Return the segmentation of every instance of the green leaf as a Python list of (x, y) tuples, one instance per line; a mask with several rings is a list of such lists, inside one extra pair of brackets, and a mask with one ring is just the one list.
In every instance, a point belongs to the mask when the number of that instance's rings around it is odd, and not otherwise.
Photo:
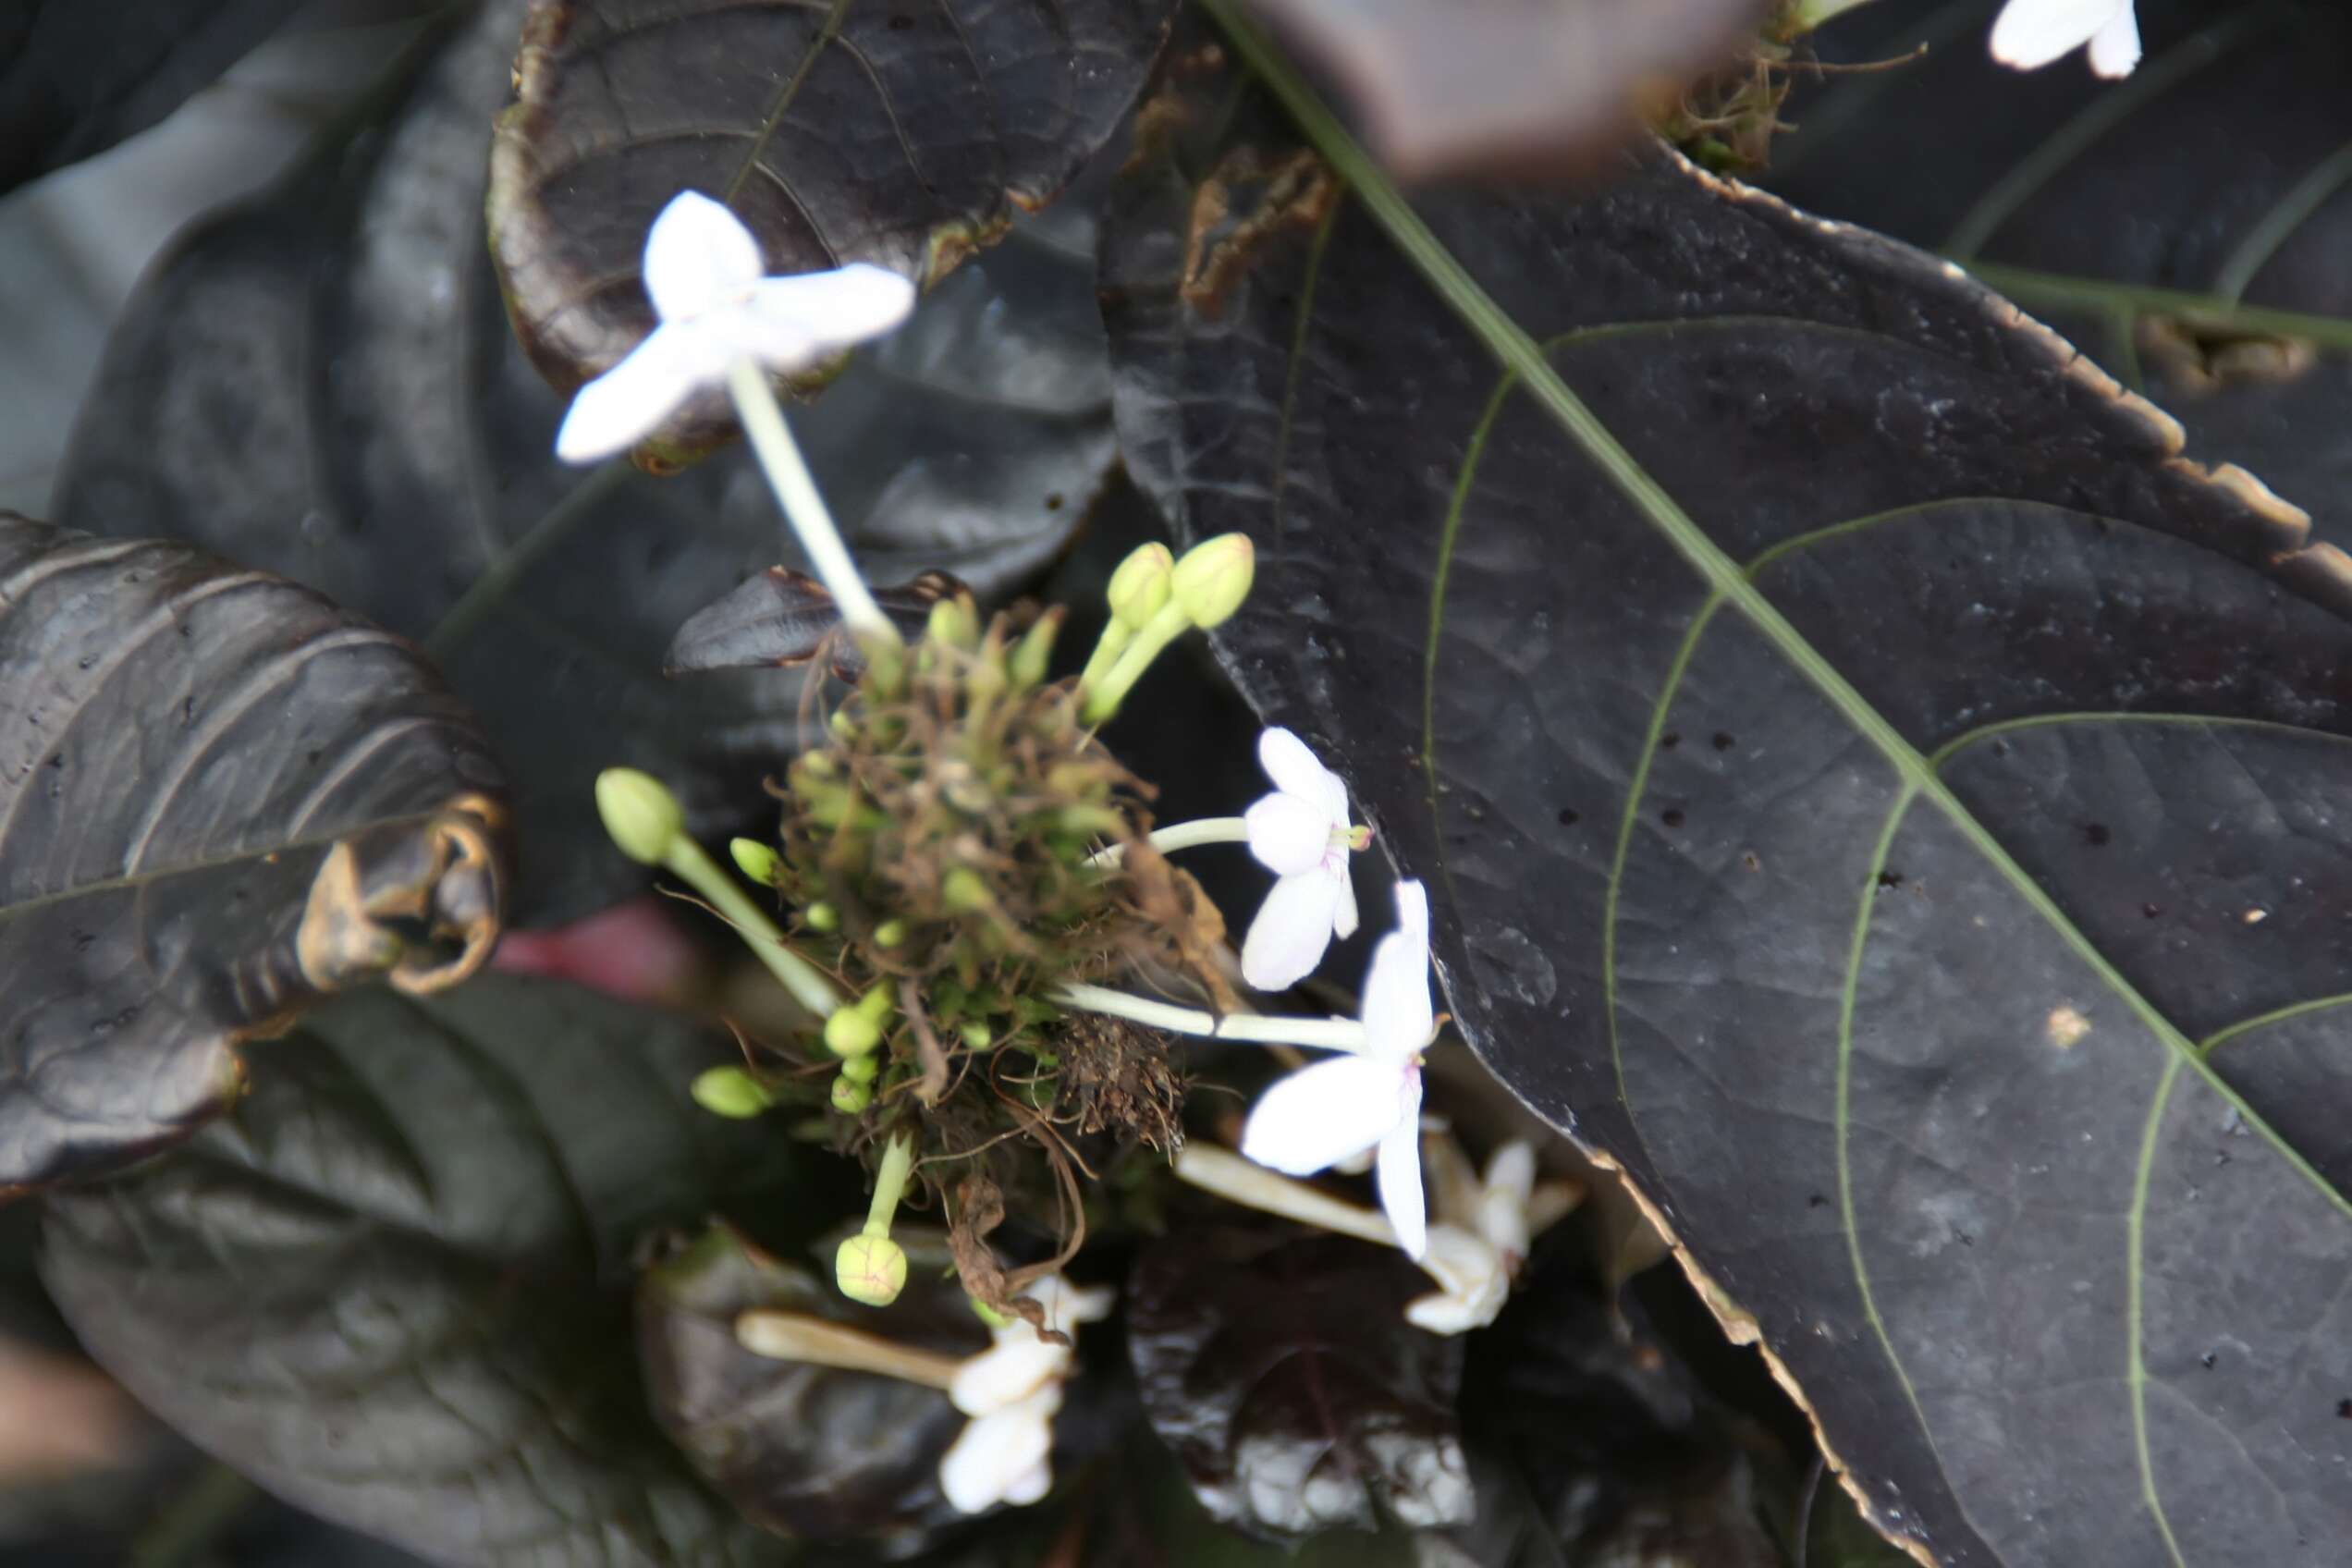
[(1788, 110), (1797, 128), (1776, 150), (1770, 184), (1795, 202), (1943, 252), (2073, 339), (2131, 388), (2155, 398), (2185, 422), (2195, 446), (2229, 454), (2315, 510), (2321, 534), (2341, 539), (2352, 453), (2352, 274), (2341, 263), (2352, 228), (2352, 16), (2339, 6), (2144, 0), (2137, 8), (2147, 56), (2127, 80), (2095, 85), (2078, 67), (2022, 75), (1993, 65), (1981, 43), (1989, 13), (1905, 0), (1877, 0), (1821, 34), (1823, 55), (1844, 63), (1886, 58), (1927, 40), (1928, 55), (1892, 70), (1829, 75)]
[(493, 976), (425, 1005), (386, 991), (361, 993), (318, 1012), (293, 1036), (261, 1049), (256, 1089), (236, 1114), (138, 1173), (44, 1199), (42, 1275), (84, 1343), (141, 1401), (193, 1440), (289, 1501), (445, 1563), (757, 1565), (787, 1556), (696, 1482), (648, 1415), (631, 1347), (630, 1292), (636, 1248), (657, 1228), (699, 1219), (712, 1205), (775, 1190), (782, 1141), (772, 1127), (722, 1122), (693, 1109), (685, 1085), (731, 1048), (677, 1021), (557, 983)]
[(1105, 281), (1129, 460), (1188, 539), (1243, 528), (1262, 551), (1253, 606), (1217, 635), (1244, 694), (1340, 766), (1403, 871), (1429, 880), (1452, 1010), (1482, 1058), (1530, 1105), (1645, 1192), (1730, 1327), (1761, 1336), (1885, 1528), (1951, 1563), (2318, 1562), (2352, 1529), (2337, 1404), (2352, 1383), (2352, 1170), (2281, 1131), (2300, 1100), (2342, 1095), (2340, 1079), (2259, 1080), (2198, 1043), (2346, 987), (2352, 831), (2334, 803), (2352, 717), (2352, 565), (2246, 473), (2186, 461), (2177, 425), (1963, 276), (1896, 242), (1814, 219), (1654, 153), (1587, 200), (1442, 191), (1407, 204), (1224, 0), (1209, 4), (1347, 183), (1246, 105), (1213, 119), (1219, 80), (1186, 80), (1145, 116), (1159, 131), (1106, 236)]
[[(60, 519), (95, 533), (178, 535), (311, 585), (422, 644), (496, 738), (515, 782), (520, 922), (548, 925), (597, 909), (643, 884), (644, 871), (612, 851), (594, 815), (590, 788), (602, 767), (628, 762), (669, 781), (704, 838), (739, 830), (766, 805), (760, 782), (797, 743), (800, 673), (740, 672), (668, 682), (660, 665), (680, 624), (745, 579), (800, 555), (746, 450), (661, 482), (618, 463), (585, 472), (557, 463), (551, 443), (564, 408), (516, 349), (481, 241), (484, 129), (507, 95), (522, 0), (490, 0), (387, 82), (381, 123), (349, 128), (260, 202), (206, 222), (148, 277), (115, 332), (58, 484)], [(1055, 556), (1115, 458), (1086, 215), (1054, 213), (948, 283), (897, 337), (870, 349), (795, 425), (868, 574), (890, 582), (936, 566), (998, 594)]]
[(505, 841), (502, 778), (471, 717), (408, 644), (295, 584), (165, 542), (107, 542), (0, 512), (0, 1191), (112, 1169), (183, 1136), (234, 1101), (244, 1083), (239, 1043), (276, 1030), (327, 994), (379, 977), (421, 992), (455, 984), (486, 959), (499, 928)]
[[(514, 104), (497, 121), (488, 193), (492, 247), (518, 337), (548, 380), (567, 390), (616, 364), (655, 325), (638, 267), (652, 220), (682, 190), (700, 190), (732, 206), (758, 238), (769, 273), (792, 274), (869, 261), (929, 284), (1004, 232), (1015, 214), (1050, 202), (1125, 116), (1165, 36), (1174, 0), (942, 0), (937, 5), (737, 5), (682, 10), (661, 0), (533, 0), (524, 23)], [(701, 455), (733, 430), (723, 402), (713, 398), (647, 444), (666, 464)]]

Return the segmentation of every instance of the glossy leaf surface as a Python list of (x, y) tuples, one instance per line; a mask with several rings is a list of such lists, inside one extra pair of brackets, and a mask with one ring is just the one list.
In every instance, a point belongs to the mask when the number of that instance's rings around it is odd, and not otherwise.
[(472, 718), (410, 645), (300, 586), (167, 542), (101, 540), (0, 514), (0, 1190), (103, 1171), (181, 1137), (233, 1102), (245, 1083), (241, 1043), (281, 1028), (325, 995), (380, 977), (418, 992), (450, 986), (482, 964), (498, 933), (505, 845), (501, 776)]
[(255, 1090), (238, 1113), (140, 1172), (45, 1199), (43, 1277), (83, 1341), (146, 1405), (201, 1445), (288, 1501), (445, 1563), (748, 1565), (784, 1557), (694, 1478), (646, 1412), (631, 1347), (629, 1296), (633, 1251), (655, 1228), (693, 1220), (728, 1197), (772, 1188), (778, 1140), (697, 1111), (684, 1085), (730, 1047), (673, 1020), (557, 983), (491, 976), (426, 1005), (383, 990), (348, 998), (261, 1053)]
[[(670, 638), (688, 616), (765, 568), (801, 557), (747, 452), (732, 451), (680, 478), (659, 482), (619, 464), (568, 470), (551, 456), (562, 406), (515, 349), (482, 247), (484, 126), (507, 94), (521, 0), (490, 0), (433, 55), (390, 121), (322, 154), (269, 198), (196, 230), (148, 280), (113, 337), (58, 487), (62, 520), (97, 533), (177, 534), (312, 585), (421, 643), (495, 736), (515, 778), (521, 920), (537, 925), (585, 913), (643, 884), (643, 871), (609, 851), (589, 794), (598, 770), (624, 761), (667, 778), (705, 836), (738, 828), (798, 736), (799, 674), (744, 671), (672, 684), (659, 671)], [(795, 425), (867, 572), (884, 582), (944, 566), (987, 594), (1035, 570), (1059, 548), (1113, 457), (1101, 340), (1091, 292), (1091, 224), (1082, 212), (1033, 226), (940, 291), (895, 338), (872, 349)]]
[[(493, 248), (519, 337), (550, 381), (567, 389), (617, 363), (655, 325), (638, 267), (654, 217), (682, 190), (702, 190), (734, 208), (759, 239), (769, 274), (804, 273), (863, 260), (933, 283), (974, 248), (998, 239), (1015, 213), (1051, 202), (1128, 111), (1165, 33), (1173, 0), (945, 0), (932, 6), (725, 6), (683, 9), (655, 0), (533, 0), (524, 22), (513, 105), (500, 118), (492, 154), (490, 224)], [(674, 456), (705, 450), (732, 427), (723, 397), (697, 405), (651, 445)]]
[[(2295, 1121), (2344, 1092), (2282, 1011), (2338, 997), (2351, 959), (2352, 830), (2337, 806), (2352, 722), (2347, 563), (2252, 479), (2185, 461), (2177, 428), (2011, 307), (1931, 258), (1649, 155), (1586, 202), (1443, 193), (1407, 207), (1287, 76), (1292, 105), (1348, 165), (1350, 194), (1274, 123), (1244, 110), (1215, 146), (1165, 138), (1107, 238), (1106, 279), (1129, 459), (1188, 539), (1243, 528), (1261, 550), (1252, 606), (1218, 634), (1245, 695), (1338, 763), (1403, 871), (1429, 881), (1452, 1008), (1483, 1059), (1533, 1108), (1630, 1174), (1735, 1330), (1758, 1333), (1804, 1393), (1878, 1524), (1947, 1563), (2322, 1562), (2352, 1531), (2341, 1403), (2352, 1378), (2352, 1219), (2337, 1144)], [(1201, 132), (1223, 82), (1194, 75), (1156, 108), (1163, 125)]]
[(808, 1268), (764, 1254), (739, 1234), (721, 1226), (647, 1272), (638, 1298), (639, 1330), (649, 1393), (656, 1416), (707, 1478), (753, 1521), (799, 1538), (870, 1538), (901, 1555), (964, 1517), (948, 1503), (937, 1486), (938, 1462), (968, 1420), (938, 1390), (898, 1379), (760, 1356), (738, 1343), (734, 1324), (745, 1311), (777, 1311), (818, 1317), (923, 1350), (960, 1357), (986, 1349), (990, 1340), (957, 1284), (943, 1240), (925, 1247), (912, 1231), (898, 1238), (910, 1249), (910, 1286), (888, 1309), (855, 1305)]
[(2352, 524), (2352, 271), (2343, 262), (2352, 239), (2352, 15), (2340, 6), (2143, 0), (2137, 8), (2148, 56), (2126, 81), (2100, 85), (2077, 64), (2022, 76), (1993, 65), (1981, 45), (1985, 13), (1906, 0), (1877, 0), (1823, 31), (1822, 53), (1849, 63), (1886, 58), (1926, 41), (1927, 57), (1885, 71), (1831, 76), (1788, 109), (1798, 129), (1775, 145), (1769, 182), (1797, 202), (1948, 254), (2065, 333), (2128, 386), (2158, 400), (2187, 426), (2193, 446), (2229, 455), (2310, 509), (2325, 537)]
[(1174, 1229), (1143, 1253), (1129, 1290), (1129, 1346), (1146, 1415), (1184, 1465), (1198, 1499), (1213, 1518), (1256, 1534), (1286, 1538), (1337, 1529), (1375, 1529), (1385, 1517), (1419, 1528), (1467, 1521), (1474, 1504), (1452, 1404), (1462, 1368), (1460, 1340), (1428, 1334), (1404, 1322), (1403, 1304), (1428, 1291), (1427, 1279), (1398, 1252), (1297, 1228), (1190, 1223)]

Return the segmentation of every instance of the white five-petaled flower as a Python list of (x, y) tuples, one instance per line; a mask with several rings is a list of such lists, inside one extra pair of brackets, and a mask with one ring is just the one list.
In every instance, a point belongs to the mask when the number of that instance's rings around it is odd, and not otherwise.
[(1265, 729), (1258, 745), (1261, 766), (1277, 788), (1248, 808), (1244, 819), (1251, 853), (1279, 877), (1247, 931), (1242, 952), (1243, 975), (1252, 986), (1269, 991), (1286, 989), (1314, 971), (1333, 937), (1347, 937), (1355, 931), (1359, 918), (1348, 865), (1349, 851), (1361, 844), (1350, 823), (1346, 787), (1337, 775), (1325, 768), (1299, 738), (1284, 728)]
[(1437, 1182), (1439, 1221), (1429, 1229), (1427, 1252), (1420, 1266), (1440, 1283), (1440, 1290), (1406, 1305), (1407, 1320), (1434, 1333), (1457, 1334), (1491, 1324), (1507, 1300), (1513, 1279), (1529, 1251), (1532, 1235), (1559, 1218), (1576, 1201), (1574, 1189), (1556, 1183), (1538, 1190), (1533, 1145), (1515, 1139), (1494, 1150), (1482, 1181), (1473, 1179), (1459, 1150), (1451, 1151), (1461, 1180)]
[(2141, 49), (2133, 0), (2008, 0), (1992, 29), (1989, 45), (1995, 60), (2019, 69), (2035, 69), (2087, 43), (2090, 67), (2098, 76), (2113, 79), (2129, 76), (2140, 57)]
[(691, 397), (706, 386), (723, 385), (733, 363), (747, 359), (777, 374), (792, 374), (899, 325), (913, 308), (913, 284), (894, 272), (866, 263), (798, 276), (764, 276), (758, 243), (749, 229), (723, 204), (690, 190), (674, 198), (655, 221), (645, 247), (641, 272), (660, 325), (618, 364), (580, 388), (557, 437), (557, 454), (570, 462), (592, 462), (626, 449), (650, 434)]
[(1380, 1200), (1403, 1250), (1418, 1261), (1428, 1242), (1418, 1143), (1422, 1084), (1421, 1052), (1434, 1036), (1436, 1023), (1428, 978), (1430, 962), (1427, 892), (1419, 881), (1403, 881), (1396, 886), (1399, 924), (1376, 948), (1363, 992), (1363, 1043), (1352, 1051), (1289, 1074), (1268, 1087), (1245, 1121), (1240, 1151), (1250, 1159), (1293, 1177), (1314, 1174), (1377, 1145), (1377, 1182)]
[[(994, 1329), (995, 1344), (963, 1362), (955, 1374), (949, 1398), (971, 1419), (940, 1460), (941, 1492), (959, 1512), (976, 1515), (1001, 1502), (1023, 1506), (1041, 1500), (1051, 1487), (1052, 1419), (1062, 1403), (1063, 1385), (1072, 1364), (1074, 1346), (1048, 1342), (1023, 1318)], [(1054, 1275), (1036, 1281), (1027, 1292), (1044, 1306), (1048, 1329), (1068, 1336), (1081, 1324), (1106, 1317), (1116, 1299), (1109, 1288), (1080, 1290)]]

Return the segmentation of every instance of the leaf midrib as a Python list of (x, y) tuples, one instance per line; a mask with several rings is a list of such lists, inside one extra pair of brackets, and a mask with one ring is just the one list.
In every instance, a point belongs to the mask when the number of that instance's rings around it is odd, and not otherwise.
[(1538, 344), (1513, 321), (1446, 249), (1394, 185), (1240, 7), (1239, 0), (1199, 0), (1252, 69), (1283, 104), (1303, 133), (1377, 218), (1391, 242), (1489, 352), (1535, 396), (1589, 459), (1669, 542), (1718, 597), (1738, 610), (1893, 768), (1905, 790), (1934, 804), (1969, 844), (2117, 998), (2340, 1211), (2352, 1218), (2352, 1205), (2205, 1062), (2191, 1041), (2128, 981), (1960, 801), (1925, 757), (1813, 646), (1641, 465), (1557, 374)]

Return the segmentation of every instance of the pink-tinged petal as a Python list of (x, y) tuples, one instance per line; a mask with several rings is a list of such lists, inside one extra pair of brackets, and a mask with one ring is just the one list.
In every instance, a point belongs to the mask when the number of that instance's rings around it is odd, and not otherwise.
[(670, 900), (649, 897), (631, 900), (553, 930), (507, 932), (489, 967), (502, 972), (542, 974), (567, 979), (625, 1000), (657, 1001), (684, 990), (699, 962), (699, 949), (678, 925)]
[(890, 331), (901, 324), (913, 309), (917, 292), (911, 280), (887, 268), (862, 263), (828, 271), (763, 278), (752, 288), (752, 312), (769, 323), (790, 327), (804, 337), (814, 354), (829, 355)]
[(1329, 849), (1330, 824), (1319, 808), (1310, 802), (1292, 793), (1275, 792), (1257, 800), (1243, 814), (1250, 851), (1260, 864), (1282, 876), (1300, 875), (1320, 868)]
[(2113, 19), (2093, 35), (2089, 46), (2089, 62), (2095, 74), (2107, 79), (2120, 79), (2130, 75), (2141, 56), (2141, 44), (2134, 10), (2128, 3)]
[(1278, 991), (1292, 986), (1315, 970), (1331, 939), (1340, 885), (1318, 868), (1278, 880), (1260, 907), (1244, 937), (1242, 955), (1243, 974), (1249, 985), (1260, 990)]
[(763, 269), (758, 242), (742, 222), (722, 203), (690, 190), (674, 198), (655, 220), (649, 234), (643, 260), (643, 281), (658, 314), (665, 321), (686, 320), (741, 298), (760, 278)]
[(1342, 857), (1336, 871), (1336, 880), (1341, 893), (1333, 917), (1333, 932), (1338, 938), (1344, 939), (1354, 935), (1359, 925), (1359, 910), (1347, 861)]
[(1416, 1071), (1406, 1077), (1400, 1103), (1401, 1119), (1381, 1140), (1376, 1169), (1376, 1182), (1381, 1204), (1397, 1235), (1399, 1247), (1418, 1261), (1427, 1252), (1427, 1217), (1419, 1146), (1419, 1113), (1422, 1096), (1421, 1076)]
[(1344, 788), (1293, 732), (1280, 727), (1270, 727), (1262, 732), (1258, 749), (1261, 766), (1280, 791), (1328, 808), (1336, 790), (1340, 799), (1339, 819), (1344, 820)]
[(706, 365), (693, 335), (667, 325), (657, 328), (618, 365), (579, 388), (557, 435), (555, 450), (562, 460), (578, 464), (595, 462), (628, 449), (655, 430), (706, 381), (724, 374), (724, 366)]
[(1362, 994), (1366, 1055), (1402, 1064), (1427, 1046), (1435, 1029), (1435, 1016), (1429, 984), (1426, 892), (1416, 880), (1397, 884), (1399, 928), (1383, 937), (1376, 948)]
[(1278, 1080), (1261, 1095), (1244, 1124), (1240, 1152), (1246, 1158), (1287, 1175), (1313, 1175), (1379, 1142), (1396, 1128), (1403, 1081), (1397, 1070), (1354, 1055), (1322, 1060)]
[(2018, 69), (2038, 68), (2087, 43), (2120, 13), (2129, 14), (2131, 0), (2010, 0), (1995, 21), (1988, 43), (1994, 60)]

